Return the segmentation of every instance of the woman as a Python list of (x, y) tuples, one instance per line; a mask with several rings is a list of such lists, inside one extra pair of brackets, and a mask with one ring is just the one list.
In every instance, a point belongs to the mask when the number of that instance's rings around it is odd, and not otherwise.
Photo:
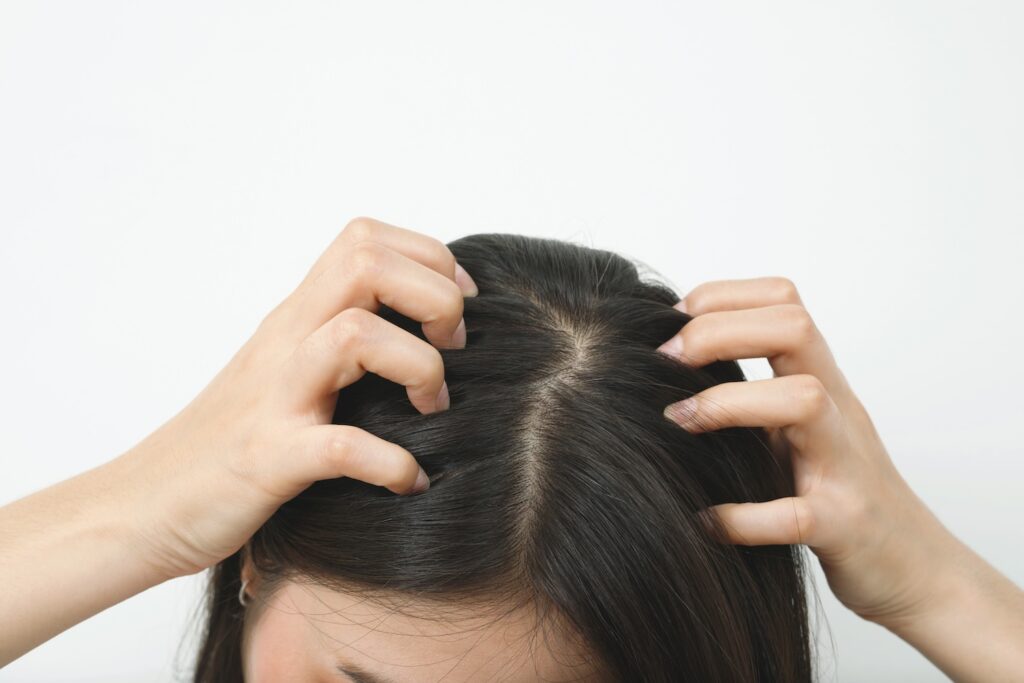
[[(903, 481), (791, 284), (780, 277), (705, 283), (680, 300), (664, 286), (642, 280), (631, 263), (612, 254), (558, 242), (505, 235), (474, 235), (445, 246), (424, 235), (364, 218), (352, 221), (295, 290), (263, 320), (255, 334), (194, 401), (136, 446), (109, 462), (0, 509), (0, 535), (5, 541), (0, 663), (8, 662), (69, 626), (154, 584), (212, 567), (207, 628), (194, 676), (199, 681), (665, 680), (811, 680), (799, 543), (815, 552), (837, 597), (849, 608), (904, 638), (957, 680), (1012, 680), (1024, 664), (1024, 597), (1017, 587), (951, 535)], [(746, 383), (733, 359), (767, 356), (777, 377)]]

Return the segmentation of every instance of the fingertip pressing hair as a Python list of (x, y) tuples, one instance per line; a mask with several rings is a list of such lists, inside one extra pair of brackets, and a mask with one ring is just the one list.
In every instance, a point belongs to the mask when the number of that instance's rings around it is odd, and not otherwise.
[[(477, 285), (478, 295), (464, 300), (466, 348), (441, 350), (452, 406), (445, 411), (423, 415), (412, 406), (402, 387), (370, 373), (340, 392), (333, 422), (358, 426), (410, 450), (432, 480), (429, 490), (410, 497), (347, 478), (319, 481), (277, 510), (249, 543), (255, 568), (271, 579), (289, 572), (383, 593), (480, 604), (517, 598), (528, 600), (567, 626), (589, 649), (607, 681), (810, 681), (812, 676), (803, 559), (798, 546), (741, 547), (720, 543), (716, 522), (705, 509), (719, 503), (769, 500), (792, 495), (792, 479), (769, 452), (762, 430), (741, 427), (693, 435), (664, 416), (665, 406), (718, 383), (745, 379), (737, 363), (719, 361), (700, 368), (690, 367), (655, 350), (692, 318), (674, 306), (681, 298), (638, 263), (618, 254), (558, 240), (500, 233), (481, 233), (457, 239), (448, 246)], [(198, 660), (196, 681), (240, 681), (240, 640), (224, 611), (238, 610), (238, 562), (228, 557), (211, 576), (207, 630)], [(423, 338), (421, 325), (384, 306), (379, 315)]]

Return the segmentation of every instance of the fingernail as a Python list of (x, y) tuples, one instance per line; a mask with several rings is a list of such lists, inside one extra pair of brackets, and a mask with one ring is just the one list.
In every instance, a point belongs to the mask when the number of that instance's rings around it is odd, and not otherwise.
[(462, 319), (452, 336), (450, 342), (450, 346), (453, 348), (465, 348), (467, 338), (466, 331), (465, 320)]
[(665, 408), (664, 412), (665, 416), (682, 426), (686, 426), (693, 421), (696, 411), (695, 401), (691, 398), (670, 404)]
[(448, 409), (450, 406), (450, 400), (448, 388), (446, 381), (442, 383), (442, 387), (437, 396), (436, 401), (436, 407), (438, 411)]
[(428, 477), (424, 470), (420, 468), (414, 485), (410, 492), (413, 493), (418, 493), (426, 490), (430, 487), (430, 482)]
[(686, 302), (684, 298), (674, 305), (673, 308), (685, 313), (688, 313)]
[(683, 339), (681, 334), (677, 334), (657, 348), (657, 350), (670, 356), (679, 357), (683, 356), (683, 347), (684, 349)]
[(478, 288), (474, 281), (467, 272), (460, 264), (456, 263), (455, 272), (455, 280), (465, 296), (470, 297), (477, 296), (479, 292)]

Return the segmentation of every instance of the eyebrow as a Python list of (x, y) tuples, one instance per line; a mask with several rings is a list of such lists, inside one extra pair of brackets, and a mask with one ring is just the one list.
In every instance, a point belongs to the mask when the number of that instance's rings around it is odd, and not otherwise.
[(391, 679), (382, 677), (372, 673), (352, 663), (337, 663), (335, 670), (346, 675), (356, 683), (395, 683)]

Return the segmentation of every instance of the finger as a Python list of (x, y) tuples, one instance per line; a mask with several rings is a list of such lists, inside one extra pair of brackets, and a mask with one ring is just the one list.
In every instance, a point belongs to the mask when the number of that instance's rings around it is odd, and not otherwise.
[(757, 308), (709, 312), (693, 318), (682, 327), (681, 331), (661, 346), (659, 350), (688, 364), (697, 367), (719, 360), (731, 360), (766, 357), (775, 375), (810, 374), (819, 378), (831, 394), (839, 400), (847, 400), (852, 393), (823, 337), (806, 309), (802, 305), (788, 303)]
[(748, 279), (730, 279), (713, 281), (702, 283), (693, 289), (683, 297), (677, 307), (693, 316), (715, 311), (747, 309), (789, 303), (803, 305), (796, 287), (792, 281), (784, 277), (768, 276)]
[(282, 459), (279, 476), (285, 485), (300, 491), (315, 481), (345, 476), (390, 489), (396, 493), (413, 493), (429, 487), (429, 479), (411, 453), (404, 448), (352, 425), (332, 425), (303, 427), (294, 443), (295, 449), (291, 457)]
[(324, 397), (358, 380), (368, 371), (405, 386), (411, 401), (423, 414), (447, 408), (447, 386), (444, 380), (443, 360), (438, 350), (420, 338), (372, 313), (360, 308), (350, 308), (341, 312), (300, 344), (282, 367), (283, 380), (279, 398), (286, 410), (304, 411)]
[(463, 318), (464, 299), (459, 287), (451, 280), (400, 253), (372, 240), (353, 245), (341, 259), (324, 272), (294, 303), (294, 313), (289, 333), (295, 341), (306, 337), (341, 311), (350, 308), (361, 308), (375, 313), (384, 304), (423, 324), (424, 335), (437, 346), (447, 348), (465, 346), (465, 324)]
[(727, 382), (710, 387), (681, 401), (670, 404), (664, 409), (665, 416), (693, 433), (738, 426), (780, 428), (799, 453), (811, 455), (825, 455), (836, 452), (838, 439), (843, 436), (840, 412), (823, 385), (815, 376), (802, 374), (752, 381)]
[(475, 296), (479, 292), (471, 277), (460, 267), (450, 249), (440, 240), (422, 233), (386, 223), (369, 217), (358, 217), (351, 220), (313, 265), (298, 288), (303, 287), (314, 281), (334, 264), (340, 261), (351, 247), (360, 242), (371, 241), (392, 249), (458, 283), (465, 296)]
[(709, 510), (720, 519), (725, 536), (719, 540), (733, 544), (750, 545), (801, 544), (813, 545), (814, 537), (813, 515), (805, 499), (800, 497), (787, 497), (760, 503), (729, 503), (712, 506)]

